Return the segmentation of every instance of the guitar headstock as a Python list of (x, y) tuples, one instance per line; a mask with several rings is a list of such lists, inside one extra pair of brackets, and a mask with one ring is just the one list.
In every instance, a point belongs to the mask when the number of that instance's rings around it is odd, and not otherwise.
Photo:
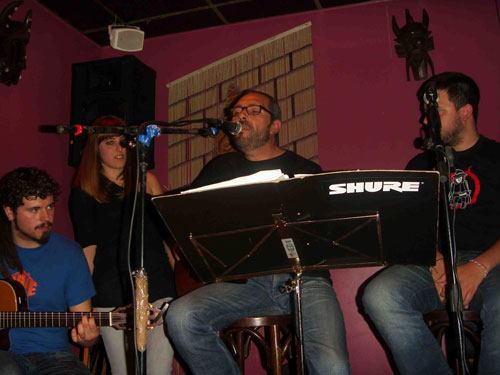
[[(120, 307), (112, 311), (112, 325), (115, 329), (126, 330), (133, 329), (134, 325), (134, 312), (131, 305)], [(148, 310), (148, 324), (147, 328), (152, 329), (157, 326), (161, 326), (163, 323), (163, 316), (165, 312), (168, 307), (168, 303), (163, 306), (162, 309), (157, 308), (150, 304)]]
[(112, 326), (116, 329), (124, 330), (128, 330), (133, 329), (134, 323), (134, 316), (133, 311), (130, 305), (128, 306), (118, 307), (117, 309), (113, 310), (112, 315)]

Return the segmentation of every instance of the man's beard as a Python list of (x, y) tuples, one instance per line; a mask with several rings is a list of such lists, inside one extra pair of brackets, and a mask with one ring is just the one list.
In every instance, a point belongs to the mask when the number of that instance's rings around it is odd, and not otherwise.
[(269, 131), (272, 123), (272, 120), (265, 129), (260, 130), (256, 130), (252, 126), (251, 131), (249, 136), (245, 138), (241, 136), (240, 137), (236, 136), (230, 138), (233, 147), (242, 152), (247, 152), (252, 151), (256, 149), (265, 145), (269, 141), (270, 137)]
[(458, 117), (454, 120), (452, 129), (451, 129), (445, 133), (442, 132), (442, 140), (444, 145), (447, 146), (454, 147), (461, 143), (463, 140), (464, 125), (458, 116), (456, 116)]
[[(46, 231), (43, 231), (41, 237), (37, 238), (19, 228), (17, 221), (17, 218), (14, 218), (14, 222), (16, 230), (27, 238), (28, 238), (40, 244), (41, 245), (43, 245), (47, 243), (49, 239), (51, 231), (50, 230)], [(35, 227), (35, 229), (42, 228), (46, 226), (50, 228), (54, 225), (50, 222), (45, 222)]]

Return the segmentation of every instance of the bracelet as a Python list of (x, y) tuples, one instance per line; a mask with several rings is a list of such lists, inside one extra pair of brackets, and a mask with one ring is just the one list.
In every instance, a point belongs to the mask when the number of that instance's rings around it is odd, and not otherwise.
[(486, 277), (488, 273), (487, 269), (483, 264), (478, 261), (474, 259), (472, 259), (468, 261), (471, 262), (475, 264), (481, 268), (484, 274), (484, 277), (482, 278), (486, 278)]

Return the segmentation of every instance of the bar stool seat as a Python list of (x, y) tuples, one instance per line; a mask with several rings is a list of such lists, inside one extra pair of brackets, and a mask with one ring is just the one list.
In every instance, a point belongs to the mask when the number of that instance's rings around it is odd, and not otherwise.
[[(463, 312), (464, 332), (465, 339), (468, 339), (472, 345), (474, 354), (467, 358), (468, 364), (470, 368), (475, 370), (477, 366), (481, 343), (481, 338), (482, 322), (479, 313), (471, 310), (466, 310)], [(453, 338), (452, 328), (450, 325), (449, 314), (447, 310), (435, 310), (424, 315), (423, 318), (426, 324), (440, 345), (443, 345), (443, 337), (447, 342), (449, 338)], [(446, 346), (448, 361), (452, 366), (455, 366), (454, 358), (450, 358), (449, 345)]]
[(250, 352), (250, 346), (253, 341), (259, 351), (262, 365), (268, 374), (277, 375), (282, 375), (284, 362), (287, 358), (290, 364), (295, 362), (298, 375), (302, 375), (300, 371), (301, 365), (300, 355), (295, 355), (295, 353), (300, 353), (299, 341), (296, 337), (292, 325), (293, 320), (290, 315), (247, 317), (232, 324), (219, 332), (221, 338), (227, 346), (237, 363), (242, 374), (245, 375), (245, 368), (244, 363)]

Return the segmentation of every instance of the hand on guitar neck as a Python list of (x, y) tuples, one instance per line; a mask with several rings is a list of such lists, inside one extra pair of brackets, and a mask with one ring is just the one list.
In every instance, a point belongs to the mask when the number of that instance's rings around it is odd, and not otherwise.
[(29, 311), (27, 301), (26, 292), (23, 286), (16, 281), (10, 280), (0, 280), (0, 350), (7, 350), (10, 345), (8, 333), (9, 328), (74, 327), (73, 331), (71, 335), (73, 340), (83, 346), (92, 345), (94, 326), (111, 326), (117, 329), (131, 329), (133, 325), (133, 312), (130, 308), (122, 307), (118, 308), (111, 312), (105, 312), (101, 313), (92, 311), (86, 312), (75, 311), (73, 312), (47, 312)]

